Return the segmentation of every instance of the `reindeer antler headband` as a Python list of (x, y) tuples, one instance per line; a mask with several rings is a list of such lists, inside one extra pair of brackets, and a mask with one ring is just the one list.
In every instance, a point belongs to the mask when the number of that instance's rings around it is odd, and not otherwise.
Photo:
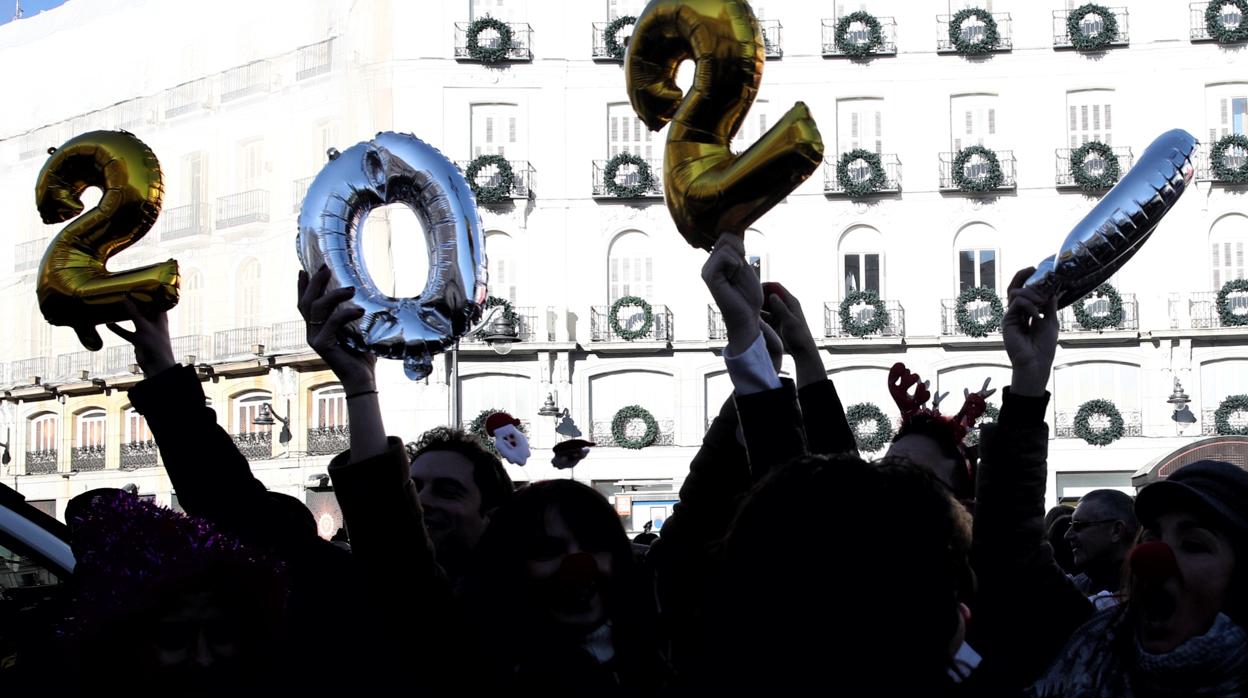
[[(986, 410), (986, 398), (996, 390), (988, 390), (989, 378), (980, 391), (972, 393), (964, 389), (964, 404), (954, 417), (944, 417), (939, 410), (939, 404), (949, 393), (939, 394), (933, 398), (929, 390), (929, 381), (923, 381), (919, 375), (909, 371), (902, 362), (895, 363), (889, 373), (889, 391), (901, 413), (903, 429), (915, 416), (923, 415), (946, 427), (960, 450), (966, 436)], [(930, 398), (932, 402), (931, 408), (924, 406)], [(913, 396), (909, 391), (914, 386)]]

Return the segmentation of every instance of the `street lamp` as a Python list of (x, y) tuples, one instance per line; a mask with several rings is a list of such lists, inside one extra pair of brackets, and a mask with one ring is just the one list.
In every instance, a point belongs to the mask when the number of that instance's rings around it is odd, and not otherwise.
[(289, 443), (293, 437), (289, 427), (289, 420), (290, 410), (288, 399), (287, 404), (287, 417), (276, 414), (272, 409), (271, 404), (266, 402), (261, 404), (259, 413), (253, 422), (255, 425), (266, 426), (272, 426), (279, 422), (283, 425), (279, 437), (279, 441), (283, 446)]
[(488, 332), (484, 335), (484, 339), (499, 356), (509, 354), (514, 344), (518, 339), (518, 333), (514, 321), (510, 321), (506, 318), (504, 313), (496, 313), (488, 326)]
[(1195, 416), (1188, 407), (1188, 403), (1190, 403), (1190, 398), (1183, 389), (1178, 378), (1174, 378), (1174, 389), (1167, 402), (1172, 405), (1174, 410), (1171, 419), (1181, 425), (1193, 424), (1197, 421)]

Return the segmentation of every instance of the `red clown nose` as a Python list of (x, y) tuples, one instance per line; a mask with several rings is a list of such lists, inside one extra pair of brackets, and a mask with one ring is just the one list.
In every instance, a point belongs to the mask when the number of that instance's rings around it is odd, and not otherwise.
[(557, 573), (557, 578), (561, 584), (569, 586), (583, 586), (588, 585), (595, 581), (599, 575), (599, 568), (594, 558), (590, 553), (578, 552), (564, 558)]
[(1133, 548), (1129, 556), (1130, 567), (1135, 576), (1145, 583), (1159, 584), (1172, 577), (1177, 576), (1179, 572), (1176, 559), (1173, 551), (1166, 543), (1159, 541), (1151, 541), (1139, 545)]

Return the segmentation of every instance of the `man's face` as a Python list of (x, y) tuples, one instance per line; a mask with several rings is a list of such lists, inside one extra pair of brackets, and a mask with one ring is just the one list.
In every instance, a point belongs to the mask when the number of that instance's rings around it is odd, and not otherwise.
[(475, 547), (488, 522), (488, 516), (483, 515), (481, 494), (473, 478), (473, 465), (467, 457), (455, 452), (438, 450), (424, 453), (412, 461), (410, 468), (411, 476), (419, 492), (425, 523), (439, 558), (468, 553)]
[(943, 482), (953, 489), (953, 476), (955, 468), (962, 467), (957, 460), (944, 454), (935, 440), (929, 437), (919, 434), (909, 434), (895, 441), (887, 451), (886, 456), (906, 459), (913, 464), (921, 466), (931, 471)]
[(1070, 527), (1065, 535), (1065, 539), (1071, 546), (1074, 564), (1080, 569), (1084, 569), (1091, 563), (1103, 562), (1119, 554), (1122, 537), (1125, 533), (1123, 524), (1115, 520), (1101, 507), (1095, 502), (1081, 502), (1072, 516)]

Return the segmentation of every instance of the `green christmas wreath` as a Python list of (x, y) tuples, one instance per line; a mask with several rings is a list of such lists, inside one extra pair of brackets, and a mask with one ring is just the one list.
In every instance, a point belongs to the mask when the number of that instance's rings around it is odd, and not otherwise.
[[(852, 58), (860, 58), (868, 55), (882, 47), (884, 39), (881, 24), (877, 18), (864, 11), (856, 11), (841, 18), (835, 26), (834, 37), (835, 47), (843, 54)], [(867, 41), (860, 43), (851, 41), (848, 36), (851, 25), (856, 22), (863, 24), (867, 30)]]
[[(850, 197), (860, 197), (880, 190), (886, 185), (886, 176), (879, 155), (871, 151), (859, 148), (842, 154), (838, 161), (836, 169), (837, 182), (841, 189)], [(859, 160), (865, 161), (870, 170), (870, 177), (860, 181), (855, 179), (850, 175), (849, 166)]]
[[(659, 430), (657, 422), (651, 413), (638, 405), (630, 405), (620, 409), (614, 416), (611, 423), (612, 436), (617, 446), (628, 449), (639, 450), (651, 445), (656, 441), (659, 435)], [(641, 419), (645, 426), (644, 434), (636, 438), (628, 438), (626, 430), (628, 426), (635, 419)]]
[[(1119, 327), (1123, 323), (1124, 311), (1121, 296), (1111, 284), (1105, 283), (1074, 303), (1072, 307), (1074, 317), (1081, 327), (1090, 330), (1100, 330)], [(1109, 302), (1109, 311), (1103, 315), (1091, 315), (1087, 309), (1087, 303), (1097, 297), (1103, 297)]]
[[(653, 313), (651, 305), (645, 300), (639, 297), (630, 295), (619, 298), (610, 306), (608, 318), (611, 331), (620, 338), (626, 341), (631, 341), (646, 336), (653, 327)], [(622, 326), (619, 319), (620, 310), (626, 306), (636, 306), (641, 308), (643, 312), (643, 322), (639, 328), (630, 330)]]
[[(873, 453), (879, 451), (892, 439), (893, 433), (892, 425), (881, 409), (872, 403), (861, 403), (850, 406), (846, 411), (846, 418), (851, 429), (854, 434), (858, 450), (863, 453)], [(859, 425), (868, 421), (875, 421), (875, 430), (865, 434), (858, 429)]]
[[(984, 286), (965, 289), (959, 295), (955, 303), (955, 320), (959, 330), (972, 337), (985, 337), (990, 333), (999, 329), (1004, 312), (1003, 306), (995, 290)], [(976, 322), (970, 315), (967, 309), (968, 304), (974, 301), (988, 302), (992, 311), (987, 322)]]
[[(1076, 184), (1084, 191), (1093, 191), (1110, 188), (1119, 180), (1121, 173), (1119, 159), (1110, 146), (1100, 141), (1090, 141), (1072, 151), (1069, 164), (1069, 170)], [(1105, 162), (1104, 171), (1099, 175), (1094, 176), (1090, 174), (1085, 166), (1086, 159), (1093, 153), (1099, 155)]]
[[(515, 175), (510, 163), (502, 155), (494, 154), (485, 154), (477, 157), (470, 162), (465, 173), (465, 177), (476, 198), (478, 203), (487, 204), (499, 203), (507, 199), (510, 194), (515, 182)], [(478, 183), (477, 178), (482, 169), (491, 165), (496, 166), (498, 183), (486, 186), (482, 186)]]
[[(993, 150), (980, 145), (973, 145), (964, 148), (955, 156), (952, 167), (953, 182), (958, 189), (969, 192), (984, 192), (992, 190), (1000, 186), (1004, 178), (998, 157)], [(989, 171), (981, 177), (972, 178), (967, 176), (965, 169), (971, 157), (978, 155), (986, 161)]]
[[(1086, 402), (1078, 408), (1073, 424), (1073, 430), (1075, 435), (1091, 445), (1104, 446), (1116, 441), (1125, 434), (1124, 423), (1121, 413), (1111, 401), (1100, 399), (1095, 399)], [(1091, 418), (1098, 415), (1108, 418), (1109, 424), (1102, 430), (1094, 430), (1090, 423)]]
[[(477, 19), (470, 23), (466, 31), (466, 48), (469, 56), (473, 59), (486, 64), (496, 63), (506, 59), (512, 46), (513, 36), (510, 26), (505, 22), (487, 15)], [(482, 46), (479, 39), (481, 32), (486, 30), (494, 30), (498, 35), (497, 45), (493, 47)]]
[[(1074, 49), (1082, 51), (1092, 51), (1104, 49), (1114, 41), (1118, 33), (1118, 22), (1113, 12), (1107, 7), (1093, 3), (1083, 5), (1076, 9), (1069, 12), (1066, 23), (1068, 35)], [(1102, 20), (1102, 28), (1100, 32), (1091, 36), (1085, 33), (1082, 26), (1082, 19), (1090, 14), (1096, 15)]]
[(1215, 430), (1218, 435), (1235, 435), (1244, 436), (1248, 435), (1248, 422), (1244, 426), (1236, 427), (1230, 423), (1230, 417), (1236, 413), (1248, 413), (1248, 395), (1242, 394), (1230, 395), (1220, 403), (1214, 414), (1215, 422)]
[[(606, 164), (603, 171), (604, 185), (607, 192), (613, 196), (625, 199), (631, 199), (640, 197), (655, 187), (655, 179), (653, 171), (649, 164), (639, 156), (623, 152), (612, 157)], [(619, 168), (624, 165), (635, 165), (638, 180), (635, 184), (627, 185), (620, 184), (617, 180)]]
[(1242, 314), (1236, 314), (1230, 304), (1230, 297), (1231, 293), (1248, 292), (1248, 279), (1235, 279), (1226, 282), (1219, 291), (1216, 298), (1216, 307), (1219, 317), (1220, 325), (1224, 327), (1236, 327), (1248, 325), (1248, 313)]
[[(980, 55), (988, 53), (997, 48), (1000, 42), (1000, 36), (998, 26), (995, 20), (989, 12), (980, 8), (969, 8), (957, 12), (950, 20), (948, 31), (948, 37), (956, 52), (962, 55)], [(984, 23), (984, 33), (981, 40), (973, 42), (963, 36), (962, 27), (965, 21), (973, 16)]]
[[(492, 308), (501, 306), (502, 310), (500, 314), (502, 319), (508, 323), (513, 327), (517, 327), (518, 317), (514, 310), (513, 306), (509, 300), (500, 297), (492, 296), (488, 296), (482, 309), (487, 311)], [(482, 337), (489, 333), (489, 328), (483, 327), (477, 331), (477, 336)]]
[[(1210, 37), (1223, 44), (1237, 43), (1248, 40), (1248, 0), (1215, 0), (1206, 6), (1205, 15), (1205, 26)], [(1230, 27), (1223, 23), (1221, 10), (1228, 5), (1235, 5), (1241, 16), (1240, 24)]]
[[(469, 434), (477, 438), (487, 450), (497, 456), (500, 455), (495, 446), (493, 438), (488, 435), (485, 425), (487, 418), (493, 414), (500, 412), (506, 412), (506, 410), (496, 409), (486, 409), (479, 413), (470, 424), (468, 430)], [(524, 433), (526, 432), (522, 423), (517, 429)], [(409, 447), (409, 455), (411, 450)]]
[(975, 446), (979, 444), (981, 440), (981, 427), (987, 423), (994, 423), (998, 421), (1000, 414), (999, 408), (988, 402), (985, 407), (985, 412), (977, 422), (975, 427), (968, 433), (964, 440), (964, 444), (968, 446)]
[(1241, 134), (1229, 134), (1216, 141), (1211, 150), (1210, 157), (1214, 176), (1217, 180), (1235, 184), (1241, 184), (1248, 183), (1248, 157), (1240, 167), (1230, 167), (1225, 160), (1227, 150), (1233, 147), (1248, 151), (1248, 136)]
[(634, 25), (637, 19), (635, 16), (621, 16), (610, 22), (604, 30), (604, 46), (608, 57), (618, 61), (624, 59), (627, 41), (623, 44), (619, 41), (618, 34), (623, 27)]
[[(847, 293), (839, 307), (839, 314), (842, 328), (851, 335), (857, 337), (864, 337), (879, 331), (889, 324), (890, 317), (884, 303), (874, 291), (852, 291)], [(860, 322), (851, 315), (851, 308), (860, 303), (865, 303), (872, 306), (874, 311), (870, 319), (864, 322)]]

